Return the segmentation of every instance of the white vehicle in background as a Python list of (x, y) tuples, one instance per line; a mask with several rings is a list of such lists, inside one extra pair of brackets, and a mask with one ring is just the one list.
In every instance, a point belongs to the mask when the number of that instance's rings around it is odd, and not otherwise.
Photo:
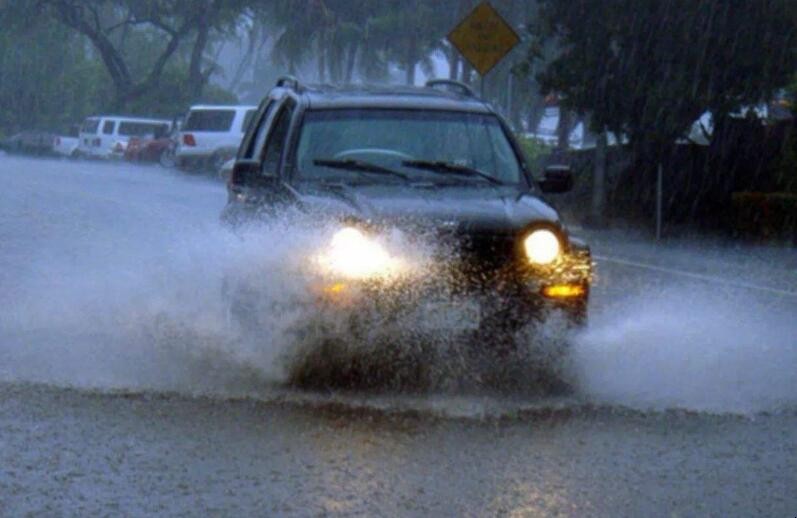
[(109, 159), (113, 158), (122, 159), (130, 138), (135, 137), (159, 138), (171, 132), (172, 121), (160, 119), (118, 116), (93, 116), (86, 119), (81, 126), (79, 134), (79, 144), (76, 152), (78, 156), (84, 157)]
[(68, 157), (75, 157), (79, 143), (79, 137), (80, 125), (74, 125), (69, 127), (69, 131), (64, 134), (59, 134), (54, 137), (53, 144), (53, 151), (56, 155)]
[(209, 170), (217, 173), (224, 163), (235, 156), (246, 129), (257, 110), (257, 106), (245, 105), (195, 105), (190, 108), (183, 126), (180, 132), (175, 152), (176, 164), (181, 169), (190, 171)]

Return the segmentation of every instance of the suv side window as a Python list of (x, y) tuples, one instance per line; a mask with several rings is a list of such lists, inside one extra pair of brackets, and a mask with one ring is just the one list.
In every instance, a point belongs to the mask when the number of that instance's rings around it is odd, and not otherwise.
[(115, 121), (111, 120), (108, 120), (104, 122), (102, 129), (102, 133), (106, 135), (112, 135), (114, 132)]
[(242, 141), (240, 152), (237, 158), (248, 159), (253, 158), (256, 154), (255, 150), (262, 149), (270, 126), (270, 117), (277, 103), (275, 100), (268, 100), (267, 104), (255, 115), (256, 119), (252, 127), (247, 128), (247, 132)]
[(295, 107), (294, 100), (288, 99), (283, 105), (277, 115), (271, 131), (268, 136), (267, 143), (262, 156), (262, 169), (265, 174), (277, 174), (280, 160), (284, 150), (293, 112)]

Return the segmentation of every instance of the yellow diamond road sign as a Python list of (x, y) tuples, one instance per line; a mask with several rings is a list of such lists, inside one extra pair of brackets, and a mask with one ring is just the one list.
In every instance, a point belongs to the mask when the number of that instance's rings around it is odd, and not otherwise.
[(483, 77), (508, 53), (519, 43), (519, 37), (511, 27), (488, 2), (482, 2), (447, 36), (448, 40)]

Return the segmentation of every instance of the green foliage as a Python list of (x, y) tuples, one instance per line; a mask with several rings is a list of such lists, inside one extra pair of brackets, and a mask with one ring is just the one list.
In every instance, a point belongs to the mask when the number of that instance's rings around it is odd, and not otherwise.
[(551, 147), (534, 138), (526, 137), (522, 135), (517, 135), (517, 139), (529, 164), (534, 164), (541, 158), (551, 153), (552, 149)]
[(253, 0), (39, 0), (35, 7), (44, 17), (54, 20), (78, 33), (83, 35), (105, 67), (114, 89), (116, 108), (124, 109), (160, 88), (160, 81), (168, 67), (183, 58), (188, 64), (182, 88), (186, 89), (196, 98), (200, 96), (210, 77), (217, 69), (215, 62), (206, 58), (214, 37), (234, 34), (242, 12)]
[(159, 87), (148, 95), (134, 100), (127, 104), (126, 112), (133, 115), (148, 116), (154, 116), (166, 118), (170, 118), (186, 112), (190, 105), (202, 103), (217, 104), (234, 104), (239, 101), (236, 95), (215, 85), (209, 85), (203, 89), (201, 97), (197, 98), (184, 87), (186, 72), (185, 64), (175, 64), (165, 70), (159, 82)]
[(797, 66), (794, 2), (780, 0), (748, 2), (719, 0), (618, 0), (614, 1), (596, 0), (541, 0), (541, 21), (533, 31), (545, 41), (556, 41), (560, 51), (539, 77), (544, 89), (562, 94), (565, 106), (579, 113), (589, 113), (595, 129), (606, 127), (629, 135), (634, 143), (653, 154), (671, 145), (707, 109), (713, 112), (716, 120), (743, 105), (756, 104), (770, 98), (777, 89), (784, 86)]
[(5, 30), (0, 32), (0, 119), (0, 126), (10, 133), (22, 129), (64, 129), (71, 123), (79, 121), (88, 113), (95, 111), (109, 100), (109, 92), (102, 87), (108, 82), (102, 66), (86, 54), (84, 41), (73, 33), (53, 23), (36, 22), (26, 27), (11, 25)]
[(350, 82), (355, 68), (366, 78), (372, 80), (386, 80), (389, 64), (397, 65), (404, 71), (407, 84), (414, 81), (416, 65), (431, 70), (430, 54), (433, 50), (440, 49), (445, 36), (457, 20), (456, 10), (440, 8), (439, 2), (427, 0), (277, 0), (268, 7), (263, 7), (262, 16), (280, 31), (274, 46), (274, 56), (276, 63), (293, 73), (305, 63), (313, 59), (317, 60), (319, 80), (323, 81)]
[[(216, 86), (206, 86), (198, 97), (188, 86), (190, 52), (176, 52), (164, 65), (162, 70), (145, 95), (131, 97), (127, 102), (120, 105), (118, 85), (110, 78), (109, 70), (87, 36), (50, 16), (45, 16), (46, 11), (8, 1), (0, 3), (0, 132), (8, 134), (24, 129), (65, 130), (69, 125), (81, 122), (88, 115), (114, 111), (138, 115), (171, 117), (184, 111), (194, 102), (237, 102), (236, 96)], [(124, 31), (114, 32), (116, 43), (130, 73), (140, 77), (152, 69), (163, 45), (161, 32), (150, 27), (133, 24)], [(115, 14), (107, 12), (114, 2), (97, 0), (94, 4), (104, 8), (100, 13), (112, 20)], [(137, 9), (152, 8), (156, 2), (130, 4)]]

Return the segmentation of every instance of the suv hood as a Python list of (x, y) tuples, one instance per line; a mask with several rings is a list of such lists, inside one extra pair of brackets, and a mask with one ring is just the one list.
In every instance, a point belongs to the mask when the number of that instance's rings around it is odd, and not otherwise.
[(560, 226), (560, 218), (556, 211), (534, 194), (522, 191), (515, 187), (505, 186), (460, 185), (454, 186), (421, 186), (387, 185), (349, 186), (344, 184), (324, 185), (300, 186), (297, 191), (301, 205), (310, 212), (317, 212), (327, 217), (356, 218), (402, 226), (440, 227), (453, 228), (469, 233), (513, 234), (533, 223), (542, 222)]

